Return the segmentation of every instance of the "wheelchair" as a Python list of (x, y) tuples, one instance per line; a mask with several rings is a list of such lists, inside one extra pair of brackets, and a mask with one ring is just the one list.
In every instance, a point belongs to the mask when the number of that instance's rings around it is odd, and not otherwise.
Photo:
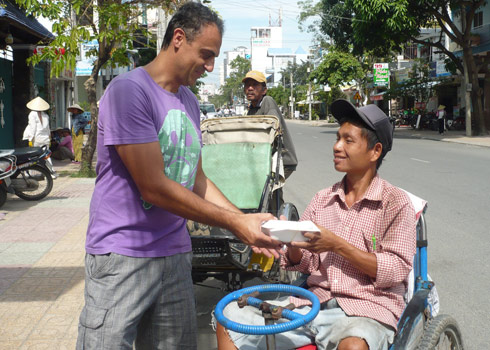
[[(428, 276), (427, 249), (428, 244), (425, 212), (427, 207), (425, 201), (407, 192), (414, 206), (418, 217), (417, 228), (417, 245), (414, 266), (409, 279), (409, 291), (405, 297), (407, 304), (398, 324), (398, 329), (393, 342), (388, 350), (463, 350), (463, 341), (461, 332), (457, 322), (452, 316), (445, 314), (438, 314), (438, 299), (435, 284)], [(318, 311), (319, 307), (315, 308), (314, 296), (308, 295), (297, 291), (294, 286), (284, 285), (269, 286), (262, 285), (247, 288), (228, 294), (216, 305), (215, 312), (217, 321), (226, 328), (238, 332), (248, 334), (261, 334), (267, 336), (267, 344), (268, 350), (275, 350), (274, 334), (296, 328), (309, 322), (312, 318), (311, 312)], [(313, 302), (312, 311), (304, 316), (287, 309), (279, 309), (279, 315), (275, 314), (276, 318), (287, 318), (289, 322), (274, 325), (270, 320), (271, 316), (264, 311), (265, 326), (253, 326), (236, 323), (229, 320), (223, 315), (223, 309), (231, 302), (238, 300), (241, 307), (248, 305), (268, 310), (268, 305), (258, 298), (257, 292), (273, 292), (281, 291), (293, 295), (306, 297)], [(296, 350), (313, 350), (317, 349), (316, 345), (310, 344)], [(306, 287), (306, 282), (301, 287)], [(290, 323), (292, 328), (287, 328)]]
[[(281, 203), (277, 190), (284, 184), (282, 161), (282, 132), (278, 118), (274, 116), (259, 116), (240, 116), (206, 119), (201, 124), (203, 148), (202, 153), (202, 167), (207, 177), (212, 180), (228, 199), (245, 213), (260, 213), (269, 212), (278, 217), (283, 214), (289, 221), (297, 221), (299, 217), (296, 207), (291, 203)], [(189, 220), (186, 225), (191, 237), (193, 251), (192, 272), (193, 282), (197, 285), (211, 277), (223, 282), (227, 291), (239, 290), (246, 281), (258, 277), (268, 283), (290, 283), (299, 273), (281, 271), (278, 261), (261, 254), (254, 253), (250, 247), (239, 240), (228, 230), (195, 222)]]

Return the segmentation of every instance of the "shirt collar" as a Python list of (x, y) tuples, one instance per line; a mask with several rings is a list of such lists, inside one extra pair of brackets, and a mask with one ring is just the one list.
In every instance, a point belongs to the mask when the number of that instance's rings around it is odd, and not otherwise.
[[(383, 184), (378, 174), (376, 174), (364, 195), (360, 201), (364, 200), (377, 201), (382, 201)], [(346, 177), (345, 175), (341, 182), (338, 183), (334, 188), (334, 195), (338, 196), (345, 203), (345, 190), (344, 192)]]
[(248, 109), (256, 108), (260, 108), (262, 103), (265, 96), (265, 95), (263, 96), (262, 97), (257, 106), (254, 107), (252, 104), (251, 102), (248, 106)]

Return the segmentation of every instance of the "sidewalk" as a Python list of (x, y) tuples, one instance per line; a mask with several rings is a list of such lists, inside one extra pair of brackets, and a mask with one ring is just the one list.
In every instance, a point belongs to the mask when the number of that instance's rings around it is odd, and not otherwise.
[[(409, 126), (396, 127), (394, 134), (395, 140), (397, 137), (404, 138), (402, 137), (409, 138), (426, 139), (438, 141), (459, 143), (484, 147), (490, 147), (490, 136), (485, 136), (467, 137), (464, 130), (460, 131), (453, 130), (447, 131), (443, 135), (439, 135), (437, 131), (427, 130), (415, 130)], [(320, 127), (338, 127), (338, 123), (328, 123), (324, 120), (315, 121), (299, 120), (293, 120), (287, 119), (288, 122), (303, 124)]]
[(76, 171), (79, 165), (68, 162), (54, 161), (55, 170), (61, 175), (54, 182), (53, 190), (48, 197), (40, 201), (29, 202), (9, 194), (7, 201), (0, 211), (0, 349), (74, 349), (76, 343), (78, 319), (83, 304), (84, 270), (84, 243), (88, 217), (89, 203), (93, 190), (95, 179), (69, 177), (67, 173)]

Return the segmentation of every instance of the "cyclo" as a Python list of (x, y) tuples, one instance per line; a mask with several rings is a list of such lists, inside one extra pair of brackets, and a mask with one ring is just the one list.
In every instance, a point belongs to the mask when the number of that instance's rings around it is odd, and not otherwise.
[[(288, 220), (297, 221), (299, 217), (296, 207), (291, 203), (280, 203), (276, 190), (284, 184), (282, 165), (282, 132), (278, 118), (274, 116), (245, 116), (239, 117), (215, 118), (204, 120), (201, 124), (203, 146), (202, 153), (202, 165), (207, 177), (211, 179), (232, 203), (246, 213), (270, 212), (277, 217), (284, 215)], [(211, 277), (225, 283), (225, 289), (229, 291), (241, 288), (244, 282), (257, 277), (272, 283), (288, 283), (296, 278), (297, 273), (281, 271), (277, 260), (253, 253), (251, 248), (237, 239), (231, 232), (221, 228), (213, 227), (188, 220), (187, 227), (191, 237), (193, 249), (192, 274), (194, 283), (198, 284)], [(273, 207), (280, 209), (273, 213)], [(274, 207), (272, 201), (276, 202)]]

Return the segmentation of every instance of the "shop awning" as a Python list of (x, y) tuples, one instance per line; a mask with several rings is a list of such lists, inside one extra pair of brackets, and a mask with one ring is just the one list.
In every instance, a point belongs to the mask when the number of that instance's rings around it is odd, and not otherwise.
[(387, 92), (385, 91), (381, 92), (376, 94), (370, 95), (369, 99), (372, 101), (376, 101), (383, 100), (384, 97), (382, 96)]
[[(309, 104), (309, 101), (305, 100), (300, 100), (302, 101), (298, 101), (297, 104)], [(323, 102), (321, 101), (317, 101), (313, 100), (312, 99), (311, 104), (319, 104)]]
[(12, 34), (14, 40), (14, 44), (38, 44), (39, 42), (48, 43), (52, 41), (55, 37), (54, 35), (33, 17), (24, 15), (25, 14), (20, 8), (9, 1), (5, 0), (0, 0), (0, 26), (1, 40), (4, 40), (8, 33)]
[[(472, 49), (473, 56), (474, 55), (487, 52), (490, 51), (490, 42), (476, 46), (474, 46), (470, 49)], [(453, 52), (456, 57), (462, 57), (463, 55), (463, 50), (461, 50)]]

